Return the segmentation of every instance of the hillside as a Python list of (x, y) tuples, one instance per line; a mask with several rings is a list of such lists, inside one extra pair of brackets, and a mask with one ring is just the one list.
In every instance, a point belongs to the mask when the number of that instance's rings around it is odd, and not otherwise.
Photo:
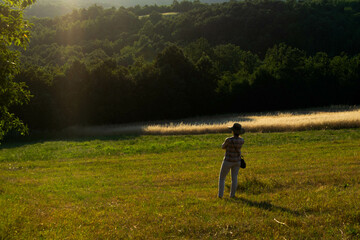
[(33, 25), (28, 49), (21, 54), (22, 70), (16, 77), (17, 81), (26, 83), (34, 96), (29, 105), (17, 107), (14, 111), (32, 129), (48, 130), (61, 129), (72, 126), (106, 125), (187, 118), (196, 116), (280, 110), (339, 105), (359, 105), (360, 67), (359, 1), (265, 1), (233, 1), (220, 4), (204, 4), (200, 2), (175, 2), (171, 5), (157, 5), (111, 8), (93, 5), (87, 8), (74, 10), (69, 14), (55, 18), (31, 18)]
[[(133, 7), (137, 5), (141, 6), (150, 5), (170, 5), (175, 2), (172, 0), (79, 0), (75, 1), (63, 0), (37, 0), (35, 4), (25, 11), (25, 15), (28, 17), (34, 16), (37, 17), (52, 17), (61, 16), (70, 13), (72, 10), (82, 8), (87, 8), (90, 6), (95, 4), (106, 8), (117, 7)], [(225, 2), (228, 0), (202, 0), (201, 3), (218, 3)]]

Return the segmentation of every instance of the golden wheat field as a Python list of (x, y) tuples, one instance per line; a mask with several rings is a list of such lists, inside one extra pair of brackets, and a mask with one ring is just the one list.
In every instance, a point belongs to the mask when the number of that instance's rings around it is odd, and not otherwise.
[(222, 133), (229, 132), (228, 127), (235, 122), (240, 122), (247, 132), (272, 132), (295, 131), (326, 129), (355, 128), (360, 127), (360, 107), (356, 106), (332, 106), (332, 107), (291, 111), (247, 114), (233, 114), (193, 118), (184, 119), (175, 121), (166, 121), (154, 123), (140, 123), (104, 126), (74, 127), (64, 130), (64, 134), (82, 136), (91, 135), (106, 135), (131, 134), (157, 134), (161, 135), (188, 134)]

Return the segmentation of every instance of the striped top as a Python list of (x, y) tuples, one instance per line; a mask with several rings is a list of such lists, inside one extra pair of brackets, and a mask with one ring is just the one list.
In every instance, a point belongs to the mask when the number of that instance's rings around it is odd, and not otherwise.
[(226, 154), (225, 152), (224, 160), (231, 162), (235, 162), (240, 161), (241, 151), (241, 149), (244, 143), (244, 139), (240, 137), (228, 137), (222, 145), (222, 149), (226, 149)]

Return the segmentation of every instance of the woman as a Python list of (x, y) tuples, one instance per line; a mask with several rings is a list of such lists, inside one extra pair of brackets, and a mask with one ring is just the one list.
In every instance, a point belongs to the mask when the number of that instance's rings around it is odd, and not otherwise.
[(221, 198), (223, 197), (225, 184), (225, 179), (231, 168), (231, 176), (232, 182), (230, 194), (230, 197), (234, 199), (237, 187), (237, 177), (240, 167), (240, 163), (241, 149), (244, 143), (244, 139), (238, 135), (245, 133), (245, 131), (239, 123), (234, 123), (233, 127), (229, 127), (233, 133), (233, 137), (228, 137), (222, 145), (222, 149), (226, 149), (226, 151), (221, 168), (220, 172), (219, 181), (219, 186), (218, 197)]

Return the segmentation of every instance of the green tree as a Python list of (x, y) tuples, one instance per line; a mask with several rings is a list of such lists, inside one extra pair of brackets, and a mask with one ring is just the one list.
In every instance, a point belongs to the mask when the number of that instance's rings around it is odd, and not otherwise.
[(195, 65), (187, 58), (179, 47), (175, 45), (170, 45), (159, 54), (155, 60), (155, 67), (159, 69), (159, 76), (157, 84), (153, 86), (158, 90), (158, 103), (159, 109), (164, 118), (167, 115), (172, 118), (182, 117), (190, 115), (192, 108), (192, 101), (194, 94), (194, 83), (197, 81), (195, 77), (196, 69)]
[(19, 51), (14, 50), (17, 46), (25, 49), (29, 41), (29, 23), (23, 19), (23, 10), (36, 0), (4, 0), (0, 2), (0, 141), (4, 136), (4, 135), (12, 129), (16, 130), (23, 134), (26, 134), (27, 129), (23, 122), (10, 111), (10, 107), (28, 102), (31, 96), (24, 83), (14, 81), (14, 77), (19, 71)]
[(284, 108), (289, 106), (294, 107), (303, 107), (303, 94), (305, 90), (304, 82), (305, 70), (305, 64), (306, 56), (304, 52), (296, 48), (290, 47), (283, 43), (281, 43), (268, 50), (264, 60), (263, 65), (256, 69), (252, 75), (252, 79), (249, 81), (251, 86), (258, 96), (262, 96), (263, 102), (258, 102), (259, 105), (265, 106), (269, 109), (277, 109)]

